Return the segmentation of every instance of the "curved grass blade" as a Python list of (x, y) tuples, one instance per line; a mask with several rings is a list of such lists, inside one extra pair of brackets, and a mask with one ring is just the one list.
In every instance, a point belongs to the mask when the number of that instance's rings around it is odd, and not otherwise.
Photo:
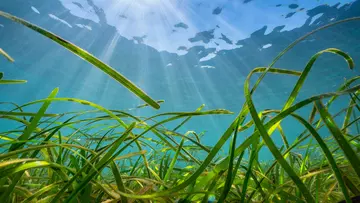
[(180, 184), (164, 191), (160, 192), (156, 192), (151, 194), (140, 195), (125, 193), (121, 193), (120, 191), (120, 194), (126, 196), (130, 198), (139, 199), (151, 199), (161, 197), (168, 196), (179, 191), (179, 190), (183, 189), (195, 181), (202, 173), (208, 166), (216, 155), (217, 153), (225, 143), (228, 138), (229, 138), (236, 127), (239, 119), (239, 117), (238, 116), (235, 120), (229, 127), (223, 135), (222, 137), (212, 149), (208, 155), (196, 171), (192, 173), (192, 175), (185, 180)]
[[(175, 131), (174, 132), (176, 131), (180, 128), (193, 117), (190, 116), (183, 121), (177, 126), (171, 131)], [(196, 110), (196, 111), (200, 111), (206, 106), (203, 104), (197, 109)]]
[[(14, 193), (18, 195), (19, 197), (26, 198), (32, 195), (32, 193), (27, 189), (23, 187), (17, 186), (14, 189)], [(10, 186), (6, 185), (1, 185), (0, 188), (0, 192), (5, 192), (8, 188)]]
[(37, 159), (31, 159), (25, 158), (27, 159), (17, 159), (6, 161), (4, 161), (0, 162), (0, 170), (2, 170), (2, 168), (6, 167), (19, 163), (21, 163), (29, 161), (34, 161)]
[[(26, 140), (27, 140), (33, 132), (36, 129), (37, 125), (51, 103), (51, 101), (47, 101), (43, 103), (43, 104), (36, 115), (37, 116), (34, 116), (31, 122), (30, 126), (26, 127), (23, 134), (17, 139), (21, 141)], [(60, 89), (56, 88), (50, 94), (48, 98), (50, 99), (54, 98), (57, 94), (59, 90)], [(15, 144), (11, 146), (10, 145), (9, 152), (14, 150), (21, 146), (19, 144)]]
[[(335, 97), (346, 94), (354, 92), (358, 90), (360, 90), (360, 85), (341, 91), (322, 94), (314, 96), (304, 100), (297, 103), (280, 113), (265, 124), (265, 127), (268, 129), (272, 127), (288, 115), (305, 106), (317, 100), (330, 97)], [(255, 133), (254, 133), (245, 140), (236, 150), (236, 154), (237, 156), (245, 150), (251, 144), (253, 139), (255, 135), (259, 133), (257, 130)], [(229, 157), (226, 157), (218, 164), (215, 170), (220, 171), (226, 169), (229, 159)]]
[(42, 188), (37, 191), (33, 194), (22, 201), (21, 203), (25, 203), (32, 202), (34, 200), (35, 200), (43, 194), (49, 191), (57, 188), (60, 184), (65, 183), (62, 181), (54, 183), (53, 183)]
[(0, 172), (0, 177), (7, 176), (23, 171), (30, 169), (46, 167), (62, 169), (65, 169), (71, 172), (73, 172), (73, 170), (67, 167), (53, 163), (46, 161), (30, 161), (32, 162), (25, 163), (19, 166), (14, 167)]
[(352, 148), (339, 128), (338, 128), (333, 119), (320, 100), (314, 102), (319, 112), (321, 117), (328, 128), (332, 134), (336, 141), (343, 151), (346, 157), (349, 161), (351, 165), (359, 178), (360, 176), (360, 160), (359, 158)]
[[(307, 64), (301, 75), (298, 80), (290, 95), (283, 108), (283, 110), (287, 109), (288, 108), (292, 105), (305, 81), (305, 80), (318, 57), (322, 55), (324, 53), (330, 53), (335, 54), (341, 56), (345, 59), (348, 64), (349, 68), (352, 69), (354, 68), (354, 62), (350, 56), (344, 52), (338, 49), (333, 48), (329, 48), (321, 51), (312, 56), (310, 60)], [(278, 124), (274, 126), (268, 130), (268, 134), (272, 134), (276, 128), (279, 123)]]
[(335, 175), (339, 185), (340, 186), (346, 201), (346, 202), (350, 203), (351, 202), (349, 194), (342, 177), (343, 177), (341, 173), (331, 152), (321, 137), (318, 133), (306, 120), (299, 116), (295, 114), (292, 114), (293, 118), (294, 117), (305, 126), (314, 137), (320, 146), (328, 161)]
[(290, 107), (295, 100), (301, 88), (305, 81), (305, 80), (318, 57), (324, 53), (331, 53), (336, 54), (343, 57), (346, 61), (347, 62), (350, 69), (353, 69), (354, 67), (354, 62), (350, 56), (344, 52), (338, 49), (333, 48), (329, 48), (319, 52), (312, 56), (310, 60), (307, 64), (296, 84), (291, 93), (288, 99), (283, 108), (284, 109), (286, 109)]
[[(305, 136), (303, 136), (307, 131), (303, 132), (305, 133), (300, 134), (300, 136), (296, 139), (295, 143), (286, 150), (283, 154), (283, 156), (286, 156), (290, 151), (291, 150), (298, 146), (301, 143), (307, 139), (311, 134), (309, 134)], [(294, 116), (293, 111), (289, 111), (292, 107), (282, 112), (279, 110), (271, 110), (262, 114), (266, 114), (272, 112), (273, 112), (281, 114), (284, 114), (284, 112), (288, 112), (291, 116)], [(277, 162), (276, 159), (273, 164), (270, 166), (268, 170), (265, 174), (268, 174), (275, 166)], [(334, 115), (336, 116), (341, 115), (347, 108), (345, 108)], [(256, 190), (250, 195), (250, 199), (253, 196), (256, 191)], [(338, 148), (339, 150), (339, 147), (335, 149), (330, 153), (333, 154)], [(316, 98), (321, 99), (322, 97), (315, 96), (314, 98)], [(316, 128), (318, 129), (324, 125), (321, 125)], [(260, 181), (260, 184), (264, 179), (263, 177)], [(274, 122), (276, 123), (276, 121), (277, 116), (273, 118), (276, 120)], [(266, 127), (270, 122), (265, 125)], [(357, 136), (354, 137), (354, 138), (355, 139)], [(296, 106), (295, 104), (294, 106)], [(348, 127), (347, 125), (346, 127)], [(299, 164), (301, 164), (300, 162)]]
[(304, 196), (307, 201), (316, 203), (310, 192), (291, 167), (279, 151), (274, 143), (270, 137), (266, 129), (262, 123), (259, 117), (252, 100), (250, 92), (249, 81), (252, 74), (249, 74), (245, 81), (244, 90), (244, 94), (246, 99), (246, 103), (248, 107), (250, 114), (259, 133), (263, 139), (264, 142), (267, 146), (278, 162), (290, 177), (299, 189)]
[(310, 36), (320, 31), (337, 25), (342, 24), (347, 22), (356, 21), (360, 20), (360, 17), (351, 17), (353, 18), (349, 18), (331, 23), (320, 27), (299, 38), (292, 43), (276, 56), (275, 58), (268, 67), (260, 76), (255, 83), (251, 91), (252, 94), (265, 76), (272, 67), (290, 50), (296, 46), (296, 45)]
[[(67, 199), (67, 201), (71, 201), (91, 180), (91, 179), (95, 177), (97, 172), (104, 168), (107, 164), (112, 162), (121, 151), (115, 152), (119, 146), (133, 129), (135, 127), (136, 123), (132, 123), (123, 134), (121, 137), (116, 140), (113, 144), (109, 146), (110, 150), (106, 152), (106, 153), (95, 165), (96, 170), (92, 170), (88, 172), (88, 174), (72, 193), (70, 195)], [(50, 201), (54, 203), (59, 201), (59, 197), (64, 193), (76, 178), (82, 174), (82, 173), (86, 168), (87, 167), (83, 167), (82, 169), (77, 172), (65, 186), (61, 188), (61, 190), (57, 192), (56, 196)]]
[(57, 43), (69, 50), (76, 55), (82, 58), (96, 67), (117, 81), (144, 101), (155, 109), (159, 109), (160, 105), (156, 101), (151, 98), (142, 90), (121, 74), (114, 69), (104, 63), (86, 51), (75, 45), (46, 30), (41, 28), (22, 19), (14, 16), (8, 13), (0, 11), (0, 15), (13, 21), (21, 24), (39, 33)]

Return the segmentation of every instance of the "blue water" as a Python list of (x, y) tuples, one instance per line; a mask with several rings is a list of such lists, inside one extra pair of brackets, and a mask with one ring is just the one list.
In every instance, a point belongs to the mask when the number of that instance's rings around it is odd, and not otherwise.
[[(343, 19), (360, 15), (360, 1), (323, 1), (309, 0), (305, 1), (255, 0), (236, 1), (232, 0), (193, 1), (189, 0), (107, 0), (0, 0), (0, 10), (20, 17), (49, 30), (87, 50), (122, 73), (155, 99), (165, 101), (157, 111), (150, 108), (130, 111), (135, 114), (147, 116), (162, 112), (177, 111), (193, 111), (202, 104), (206, 104), (205, 109), (223, 108), (233, 111), (235, 115), (226, 115), (195, 118), (181, 129), (183, 133), (190, 129), (198, 132), (207, 131), (202, 141), (208, 145), (214, 145), (231, 122), (244, 103), (243, 84), (248, 73), (255, 67), (269, 65), (274, 57), (288, 45), (301, 36), (323, 25)], [(56, 87), (60, 88), (59, 97), (72, 97), (87, 100), (111, 109), (129, 109), (144, 103), (116, 82), (91, 65), (44, 37), (20, 25), (0, 17), (0, 47), (10, 54), (16, 61), (12, 64), (0, 57), (0, 72), (5, 72), (6, 79), (24, 79), (29, 82), (24, 85), (0, 85), (0, 102), (9, 101), (21, 104), (46, 97)], [(320, 32), (303, 41), (280, 60), (274, 67), (298, 70), (302, 70), (311, 56), (320, 50), (331, 47), (338, 48), (350, 54), (360, 64), (360, 22), (349, 22)], [(313, 95), (336, 90), (345, 79), (360, 74), (357, 66), (354, 71), (347, 70), (345, 61), (337, 56), (327, 54), (319, 59), (310, 74), (297, 101)], [(273, 75), (267, 75), (253, 96), (257, 109), (281, 109), (296, 81), (296, 77)], [(291, 120), (284, 120), (283, 127), (290, 142), (304, 129)], [(79, 110), (86, 107), (77, 104), (57, 103), (51, 106), (49, 112), (59, 112)], [(11, 122), (0, 121), (0, 132), (11, 127)], [(272, 157), (265, 148), (261, 155), (264, 160)], [(344, 108), (346, 103), (340, 100), (333, 108)], [(273, 138), (277, 144), (281, 144), (280, 136), (275, 134)], [(242, 134), (239, 143), (248, 135)], [(1, 105), (0, 109), (7, 109), (7, 105)], [(304, 109), (301, 114), (306, 115), (308, 109)]]

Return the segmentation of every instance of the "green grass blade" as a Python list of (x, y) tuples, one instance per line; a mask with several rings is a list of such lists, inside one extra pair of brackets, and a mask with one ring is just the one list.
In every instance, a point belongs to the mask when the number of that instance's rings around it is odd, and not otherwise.
[(292, 43), (276, 56), (269, 66), (260, 76), (255, 83), (251, 91), (251, 93), (255, 91), (255, 90), (258, 86), (265, 76), (270, 70), (279, 60), (281, 58), (290, 50), (296, 46), (296, 45), (310, 36), (318, 32), (337, 25), (342, 24), (347, 22), (356, 21), (360, 20), (360, 17), (352, 17), (354, 18), (349, 18), (331, 23), (320, 27), (314, 30), (299, 38)]
[(20, 172), (31, 169), (38, 168), (49, 167), (53, 168), (66, 169), (70, 171), (72, 171), (71, 169), (54, 163), (51, 163), (47, 161), (43, 161), (39, 160), (41, 161), (34, 161), (25, 163), (15, 167), (0, 171), (0, 177), (9, 176), (14, 174)]
[[(132, 123), (118, 140), (117, 140), (112, 144), (110, 149), (106, 153), (96, 164), (95, 166), (96, 170), (91, 170), (88, 174), (72, 193), (70, 195), (67, 199), (67, 201), (71, 201), (91, 180), (93, 178), (96, 176), (96, 173), (105, 167), (107, 163), (111, 163), (116, 157), (119, 153), (118, 152), (114, 154), (114, 153), (119, 146), (133, 129), (135, 127), (136, 123)], [(59, 197), (64, 193), (76, 178), (78, 176), (82, 173), (82, 171), (86, 169), (84, 166), (82, 169), (78, 171), (76, 175), (74, 175), (70, 181), (60, 190), (52, 200), (53, 203), (57, 202)]]
[(341, 131), (337, 126), (335, 122), (329, 113), (320, 100), (314, 102), (319, 112), (321, 117), (328, 128), (332, 134), (336, 141), (343, 151), (346, 157), (355, 171), (358, 177), (360, 177), (360, 160), (356, 153), (354, 151), (349, 143)]
[(234, 176), (233, 171), (233, 166), (235, 155), (236, 143), (238, 131), (239, 126), (239, 122), (237, 126), (236, 126), (232, 141), (231, 140), (230, 151), (230, 158), (229, 167), (227, 173), (226, 181), (222, 192), (219, 198), (218, 202), (220, 203), (224, 202), (231, 188), (232, 184), (233, 176)]
[[(15, 61), (13, 58), (2, 49), (0, 47), (0, 55), (4, 56), (8, 61), (13, 62)], [(1, 76), (0, 78), (1, 80)]]
[(349, 178), (345, 173), (343, 177), (344, 179), (344, 181), (346, 185), (352, 193), (352, 194), (357, 196), (360, 195), (360, 191), (357, 186), (353, 183), (351, 179), (352, 179), (351, 177)]
[(252, 149), (250, 155), (250, 159), (248, 165), (248, 166), (243, 182), (241, 198), (241, 201), (239, 202), (243, 203), (245, 202), (246, 194), (248, 188), (248, 184), (250, 177), (250, 176), (252, 173), (252, 168), (255, 160), (258, 154), (258, 146), (259, 138), (256, 138), (252, 146)]
[[(171, 173), (172, 175), (173, 169), (174, 167), (178, 158), (179, 154), (183, 147), (184, 141), (185, 141), (184, 138), (183, 138), (180, 143), (179, 147), (176, 152), (167, 170), (163, 180), (165, 184), (167, 184), (165, 183), (169, 180)], [(163, 188), (163, 186), (161, 186), (160, 189), (161, 191)]]
[[(10, 112), (4, 111), (0, 111), (0, 115), (4, 115), (19, 116), (32, 116), (30, 117), (36, 116), (36, 113), (26, 112), (14, 112), (8, 111)], [(58, 114), (43, 114), (42, 118), (43, 117), (56, 117), (60, 115)]]
[[(180, 128), (193, 117), (190, 116), (187, 118), (172, 130), (173, 131), (175, 132), (176, 131)], [(197, 112), (202, 110), (205, 106), (204, 104), (202, 105), (197, 109), (196, 110)]]
[(315, 105), (314, 105), (311, 111), (309, 118), (309, 123), (313, 123), (315, 116), (317, 112)]
[(147, 151), (146, 150), (142, 150), (138, 152), (134, 152), (130, 153), (120, 156), (117, 157), (113, 160), (115, 161), (119, 160), (128, 159), (135, 156), (140, 156), (145, 155)]
[[(27, 140), (33, 132), (36, 129), (37, 125), (51, 103), (51, 101), (47, 101), (43, 103), (43, 104), (36, 115), (37, 116), (34, 116), (31, 122), (30, 126), (26, 127), (23, 134), (17, 139), (21, 141), (23, 140)], [(60, 89), (56, 88), (50, 94), (48, 98), (50, 99), (54, 98), (57, 94), (59, 90)], [(12, 151), (18, 148), (21, 145), (15, 144), (11, 146), (10, 145), (9, 151)]]
[(25, 80), (2, 80), (1, 78), (0, 83), (1, 84), (7, 84), (5, 85), (10, 84), (20, 84), (27, 83), (27, 81)]
[[(317, 95), (304, 100), (297, 103), (280, 113), (265, 124), (265, 128), (269, 129), (275, 125), (284, 118), (288, 115), (305, 106), (317, 100), (330, 97), (335, 97), (353, 92), (354, 92), (360, 89), (360, 85), (356, 86), (343, 91), (329, 93)], [(257, 130), (253, 135), (249, 136), (236, 150), (236, 154), (237, 156), (245, 150), (251, 143), (254, 138), (255, 135), (259, 133)], [(217, 165), (216, 170), (219, 171), (225, 169), (226, 169), (227, 165), (228, 165), (229, 157), (225, 158)]]
[[(114, 176), (118, 189), (119, 190), (123, 192), (125, 192), (125, 187), (122, 179), (121, 176), (120, 172), (114, 161), (112, 161), (110, 165), (112, 171), (114, 175)], [(128, 200), (125, 196), (121, 196), (121, 202), (123, 203), (127, 203), (128, 201)]]
[(338, 49), (333, 48), (329, 48), (319, 52), (312, 56), (310, 60), (307, 64), (301, 75), (291, 93), (288, 99), (283, 108), (284, 109), (286, 109), (290, 107), (295, 100), (296, 98), (308, 75), (315, 62), (318, 58), (320, 56), (324, 53), (330, 53), (335, 54), (341, 56), (345, 59), (348, 64), (349, 68), (352, 69), (354, 68), (354, 63), (352, 59), (349, 55), (342, 51)]
[[(285, 133), (284, 133), (282, 128), (280, 124), (279, 123), (278, 127), (277, 127), (280, 134), (285, 147), (285, 149), (289, 149), (290, 146), (286, 137)], [(292, 156), (289, 156), (289, 160), (291, 167), (294, 167), (294, 163), (292, 159)], [(282, 168), (281, 173), (282, 175), (281, 178), (280, 182), (282, 185), (284, 177), (283, 175), (283, 171), (284, 172)]]
[[(343, 57), (347, 63), (350, 69), (354, 69), (354, 62), (350, 56), (344, 52), (338, 49), (333, 48), (329, 48), (319, 52), (312, 56), (310, 60), (307, 64), (301, 75), (298, 80), (290, 95), (283, 108), (283, 110), (284, 110), (288, 108), (292, 105), (300, 91), (300, 90), (304, 83), (309, 73), (315, 62), (318, 58), (320, 56), (324, 53), (330, 53), (338, 55)], [(268, 134), (272, 134), (276, 128), (279, 123), (278, 124), (269, 129)]]
[(278, 162), (290, 177), (299, 189), (304, 196), (307, 201), (310, 202), (315, 202), (315, 201), (310, 192), (291, 167), (279, 151), (274, 143), (270, 137), (266, 129), (262, 123), (259, 117), (251, 98), (250, 90), (249, 86), (249, 82), (251, 75), (250, 73), (245, 82), (244, 89), (244, 93), (250, 114), (259, 133), (263, 139), (263, 140), (267, 146)]
[(92, 64), (124, 86), (129, 90), (139, 97), (144, 101), (155, 109), (159, 109), (160, 105), (156, 101), (151, 98), (142, 90), (121, 74), (114, 69), (104, 63), (86, 51), (75, 45), (46, 30), (41, 28), (22, 19), (14, 16), (8, 13), (0, 11), (0, 15), (13, 21), (21, 24), (39, 33), (57, 43), (88, 62)]
[(317, 141), (326, 157), (331, 166), (332, 169), (340, 186), (346, 201), (349, 202), (351, 202), (349, 194), (342, 177), (343, 177), (341, 173), (331, 152), (321, 137), (318, 133), (311, 125), (311, 124), (301, 117), (295, 114), (292, 114), (295, 118), (305, 126), (314, 137)]
[(170, 195), (175, 192), (177, 192), (182, 189), (183, 189), (195, 181), (202, 173), (208, 166), (214, 158), (218, 152), (225, 143), (228, 138), (229, 138), (236, 127), (239, 119), (239, 117), (237, 117), (222, 136), (217, 143), (212, 149), (208, 155), (204, 160), (197, 170), (189, 177), (180, 184), (176, 186), (161, 192), (156, 192), (151, 194), (141, 195), (119, 193), (126, 196), (130, 198), (143, 199), (151, 199)]
[(22, 201), (21, 203), (28, 203), (33, 201), (34, 200), (35, 200), (43, 194), (49, 191), (57, 188), (60, 184), (65, 183), (62, 181), (58, 182), (56, 182), (51, 184), (44, 187), (43, 187), (27, 198)]

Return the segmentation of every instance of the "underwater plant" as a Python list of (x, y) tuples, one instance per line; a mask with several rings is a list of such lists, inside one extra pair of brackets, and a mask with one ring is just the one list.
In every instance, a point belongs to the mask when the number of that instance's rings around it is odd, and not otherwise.
[[(24, 80), (7, 80), (1, 79), (4, 77), (4, 73), (0, 72), (0, 84), (17, 84), (26, 83), (26, 81)], [(0, 47), (0, 55), (4, 56), (8, 61), (13, 62), (14, 62), (14, 59), (9, 55), (2, 49)]]
[[(244, 91), (245, 103), (237, 116), (214, 146), (206, 146), (201, 141), (201, 135), (191, 130), (183, 134), (178, 131), (193, 117), (233, 113), (223, 109), (203, 111), (204, 104), (192, 112), (172, 112), (159, 114), (146, 118), (134, 115), (130, 111), (107, 109), (92, 102), (76, 98), (57, 98), (58, 88), (54, 89), (47, 98), (20, 105), (13, 104), (14, 108), (0, 111), (0, 119), (10, 120), (18, 124), (17, 128), (0, 133), (0, 202), (149, 202), (337, 202), (342, 201), (349, 202), (360, 195), (360, 130), (359, 126), (360, 94), (359, 75), (347, 80), (336, 91), (313, 96), (294, 103), (313, 65), (323, 53), (331, 53), (343, 58), (350, 69), (354, 69), (354, 61), (346, 52), (335, 48), (326, 49), (315, 54), (301, 72), (273, 67), (280, 58), (298, 43), (313, 34), (329, 27), (360, 19), (356, 17), (336, 22), (319, 28), (300, 38), (280, 53), (268, 67), (259, 67), (252, 70), (244, 82)], [(148, 106), (159, 108), (163, 100), (155, 101), (117, 71), (79, 47), (37, 26), (9, 14), (0, 11), (1, 16), (22, 24), (54, 41), (95, 66), (127, 88), (147, 103), (136, 108), (144, 108)], [(255, 107), (252, 96), (266, 74), (278, 74), (298, 79), (282, 109), (269, 109), (260, 111)], [(46, 112), (53, 102), (69, 102), (92, 107), (92, 110), (51, 114)], [(293, 119), (304, 127), (304, 131), (290, 144), (281, 124), (284, 119)], [(334, 113), (328, 110), (338, 97), (349, 96), (349, 105)], [(267, 162), (260, 162), (259, 151), (266, 146), (276, 159)], [(278, 130), (283, 140), (283, 146), (276, 146), (270, 135)], [(229, 139), (230, 143), (228, 155), (224, 157), (217, 154)], [(307, 106), (313, 106), (307, 118), (300, 116), (297, 112)], [(250, 135), (241, 143), (236, 145), (239, 133), (246, 133)], [(0, 73), (0, 84), (20, 83), (25, 81), (2, 80), (3, 73)], [(249, 81), (254, 74), (261, 74), (252, 88)], [(37, 112), (27, 112), (26, 107), (41, 105)], [(1, 48), (0, 53), (11, 62), (13, 59)], [(167, 128), (168, 122), (179, 122), (175, 128)], [(329, 134), (320, 134), (320, 129), (329, 129)], [(335, 120), (342, 119), (342, 126)], [(355, 128), (357, 132), (351, 133), (350, 129)]]

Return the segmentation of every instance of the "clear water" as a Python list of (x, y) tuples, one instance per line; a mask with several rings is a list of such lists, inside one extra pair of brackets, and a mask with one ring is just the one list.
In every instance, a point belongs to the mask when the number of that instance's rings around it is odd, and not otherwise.
[[(274, 0), (168, 0), (0, 0), (0, 10), (16, 15), (49, 30), (87, 50), (119, 71), (148, 93), (152, 98), (165, 100), (159, 111), (149, 109), (131, 110), (135, 115), (152, 115), (159, 112), (178, 111), (191, 111), (206, 103), (206, 109), (224, 108), (237, 113), (244, 102), (243, 91), (243, 82), (248, 73), (255, 67), (269, 65), (274, 57), (288, 45), (301, 36), (323, 25), (350, 17), (360, 16), (360, 1), (312, 0), (301, 1), (297, 0), (286, 1)], [(10, 64), (1, 58), (0, 72), (5, 72), (8, 78), (29, 80), (26, 85), (0, 85), (0, 101), (11, 101), (20, 104), (46, 97), (56, 87), (60, 88), (59, 97), (74, 97), (91, 101), (110, 109), (129, 109), (144, 103), (131, 93), (97, 69), (51, 41), (20, 25), (0, 17), (0, 47), (7, 51), (17, 62)], [(320, 50), (331, 47), (338, 48), (349, 53), (358, 64), (360, 60), (360, 22), (351, 22), (322, 31), (302, 42), (280, 60), (276, 67), (297, 70), (302, 70), (311, 56)], [(347, 70), (344, 60), (336, 56), (326, 55), (319, 60), (311, 72), (298, 99), (321, 93), (335, 90), (347, 78), (360, 74), (358, 67), (353, 71)], [(296, 82), (295, 78), (279, 76), (267, 76), (253, 96), (257, 109), (280, 109)], [(207, 131), (202, 141), (210, 146), (215, 143), (236, 115), (216, 116), (194, 118), (183, 130)], [(78, 104), (58, 103), (49, 108), (51, 112), (73, 111), (86, 108)], [(299, 133), (303, 129), (290, 120), (285, 120), (283, 126), (288, 135)], [(1, 121), (0, 129), (12, 128), (11, 122)], [(265, 148), (261, 155), (262, 159), (272, 158), (270, 154)], [(281, 143), (280, 135), (275, 134), (273, 138), (277, 143)], [(239, 142), (248, 135), (243, 134)]]

